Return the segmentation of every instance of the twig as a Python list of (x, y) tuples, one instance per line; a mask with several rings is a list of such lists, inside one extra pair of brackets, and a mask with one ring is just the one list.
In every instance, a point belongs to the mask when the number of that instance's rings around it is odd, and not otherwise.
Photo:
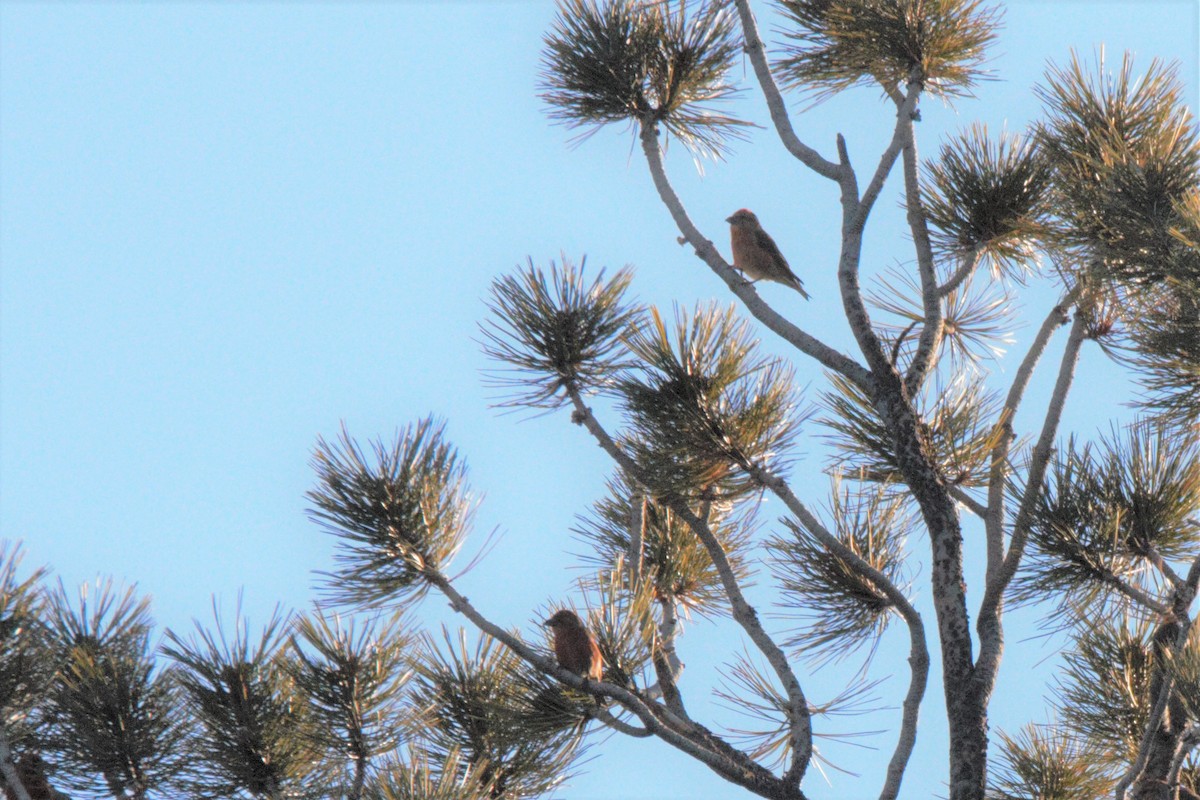
[(860, 232), (865, 225), (868, 216), (881, 191), (883, 186), (907, 140), (911, 137), (912, 115), (919, 97), (919, 91), (910, 90), (909, 94), (898, 98), (896, 123), (891, 141), (881, 156), (875, 172), (860, 200), (855, 214), (852, 219), (849, 227)]
[(944, 298), (954, 291), (972, 275), (978, 266), (982, 251), (982, 246), (976, 246), (967, 254), (963, 262), (955, 272), (937, 291), (939, 297)]
[(947, 487), (951, 496), (974, 514), (981, 519), (986, 518), (987, 508), (984, 504), (974, 498), (961, 487), (955, 485), (951, 485)]

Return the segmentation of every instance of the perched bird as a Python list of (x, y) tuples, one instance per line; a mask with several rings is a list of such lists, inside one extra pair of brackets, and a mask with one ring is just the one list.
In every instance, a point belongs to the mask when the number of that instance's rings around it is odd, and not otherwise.
[(551, 629), (553, 637), (553, 647), (557, 661), (560, 666), (585, 678), (601, 681), (604, 663), (597, 642), (574, 612), (563, 608), (542, 623)]
[(751, 282), (764, 279), (794, 287), (805, 299), (811, 299), (800, 280), (791, 269), (775, 242), (760, 224), (755, 214), (747, 209), (740, 209), (725, 220), (731, 224), (731, 245), (735, 268), (742, 272)]

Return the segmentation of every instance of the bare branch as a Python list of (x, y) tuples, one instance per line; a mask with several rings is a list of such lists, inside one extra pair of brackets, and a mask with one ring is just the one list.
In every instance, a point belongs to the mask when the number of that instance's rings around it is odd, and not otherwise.
[(704, 237), (692, 222), (667, 177), (662, 160), (656, 125), (651, 120), (643, 123), (641, 134), (642, 145), (656, 189), (684, 237), (693, 247), (696, 253), (729, 287), (755, 317), (782, 338), (826, 367), (845, 376), (862, 387), (869, 383), (869, 375), (863, 367), (847, 356), (834, 350), (796, 326), (778, 313), (762, 300), (755, 289), (724, 260), (712, 242)]
[[(898, 117), (898, 123), (904, 126), (905, 138), (902, 158), (905, 182), (905, 202), (908, 221), (917, 257), (918, 271), (921, 278), (924, 324), (917, 349), (905, 380), (910, 395), (915, 395), (935, 361), (943, 333), (941, 298), (938, 291), (932, 246), (926, 216), (921, 199), (919, 163), (912, 114)], [(920, 85), (915, 76), (908, 83), (909, 102), (914, 102), (912, 96), (919, 93)]]
[(1154, 598), (1146, 592), (1127, 582), (1114, 574), (1110, 574), (1101, 579), (1104, 583), (1112, 587), (1117, 591), (1148, 609), (1162, 615), (1169, 614), (1171, 610), (1169, 606), (1161, 601)]
[(897, 94), (897, 119), (892, 139), (882, 155), (880, 161), (872, 178), (861, 198), (855, 214), (850, 224), (851, 229), (862, 231), (868, 217), (897, 158), (911, 135), (912, 115), (920, 93), (911, 89), (907, 96)]
[(1029, 531), (1030, 518), (1040, 493), (1067, 396), (1072, 383), (1087, 325), (1082, 315), (1076, 314), (1063, 354), (1057, 379), (1047, 410), (1041, 433), (1032, 453), (1025, 490), (1013, 526), (1012, 538), (1005, 558), (988, 581), (980, 607), (978, 626), (981, 642), (977, 668), (987, 681), (993, 680), (998, 668), (1002, 645), (999, 627), (1000, 605), (1005, 591), (1017, 569), (1023, 554)]
[(1005, 435), (998, 440), (992, 454), (985, 525), (987, 544), (987, 562), (986, 577), (989, 584), (993, 581), (1003, 562), (1004, 554), (1004, 538), (1005, 496), (1009, 467), (1009, 452), (1014, 436), (1012, 423), (1037, 364), (1046, 348), (1054, 331), (1069, 321), (1068, 309), (1077, 291), (1072, 289), (1047, 315), (1018, 369), (1003, 406), (998, 424), (1006, 426)]
[(840, 182), (847, 167), (827, 160), (816, 151), (802, 142), (797, 136), (791, 124), (784, 100), (772, 76), (762, 41), (758, 34), (757, 24), (748, 0), (735, 0), (742, 26), (746, 52), (749, 56), (761, 87), (777, 132), (783, 144), (790, 153), (818, 174), (831, 180)]
[(1184, 581), (1163, 557), (1155, 546), (1151, 545), (1147, 554), (1149, 560), (1166, 580), (1174, 587), (1177, 587)]
[(962, 263), (955, 272), (937, 291), (939, 297), (944, 298), (964, 283), (975, 271), (979, 264), (982, 251), (981, 246), (977, 246), (965, 255)]
[[(697, 534), (712, 559), (730, 603), (733, 616), (771, 665), (788, 696), (789, 738), (794, 760), (782, 779), (788, 787), (798, 787), (812, 755), (812, 735), (810, 711), (802, 689), (783, 651), (762, 628), (757, 612), (745, 599), (723, 548), (706, 521), (694, 514), (687, 504), (677, 497), (667, 496), (661, 500)], [(651, 482), (639, 465), (620, 448), (599, 422), (573, 387), (567, 387), (575, 409), (573, 421), (584, 426), (598, 443), (621, 468), (644, 484)]]
[(652, 697), (656, 688), (668, 709), (681, 718), (690, 720), (682, 701), (682, 697), (676, 685), (676, 680), (683, 668), (675, 649), (675, 641), (678, 631), (678, 620), (673, 597), (665, 597), (661, 603), (663, 620), (659, 628), (659, 638), (651, 658), (658, 680), (656, 685), (647, 690), (647, 695)]
[(598, 707), (593, 711), (594, 717), (607, 726), (623, 734), (636, 738), (647, 738), (654, 735), (652, 731), (647, 728), (635, 726), (625, 722), (615, 717), (602, 707)]
[(986, 518), (987, 508), (984, 504), (974, 498), (965, 490), (960, 486), (952, 485), (947, 488), (953, 498), (978, 517), (982, 519)]
[[(870, 369), (877, 374), (896, 371), (895, 358), (888, 361), (862, 300), (859, 275), (863, 233), (868, 215), (881, 190), (899, 152), (903, 151), (911, 139), (912, 117), (920, 93), (918, 85), (910, 85), (907, 97), (895, 92), (893, 97), (897, 106), (897, 120), (892, 141), (882, 157), (865, 195), (859, 200), (856, 175), (850, 166), (844, 139), (840, 134), (838, 140), (839, 153), (846, 170), (841, 182), (843, 215), (841, 251), (839, 257), (838, 277), (843, 306), (850, 327)], [(860, 383), (861, 387), (870, 393), (870, 388)]]

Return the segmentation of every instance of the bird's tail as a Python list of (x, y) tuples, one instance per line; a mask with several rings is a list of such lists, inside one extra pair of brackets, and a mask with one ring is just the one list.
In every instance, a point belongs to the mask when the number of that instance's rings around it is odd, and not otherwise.
[(802, 296), (805, 300), (811, 300), (810, 296), (803, 287), (803, 284), (797, 276), (794, 281), (793, 286)]

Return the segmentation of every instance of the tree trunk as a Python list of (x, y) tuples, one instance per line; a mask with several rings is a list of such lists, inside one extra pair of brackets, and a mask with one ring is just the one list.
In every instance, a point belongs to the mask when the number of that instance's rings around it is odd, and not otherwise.
[(900, 376), (893, 371), (886, 375), (876, 374), (875, 406), (892, 433), (898, 465), (920, 509), (929, 534), (932, 551), (931, 581), (942, 656), (943, 681), (949, 731), (950, 800), (983, 800), (986, 785), (987, 717), (988, 692), (981, 690), (974, 678), (973, 646), (966, 603), (963, 569), (962, 533), (955, 503), (937, 467), (926, 435), (919, 425)]

